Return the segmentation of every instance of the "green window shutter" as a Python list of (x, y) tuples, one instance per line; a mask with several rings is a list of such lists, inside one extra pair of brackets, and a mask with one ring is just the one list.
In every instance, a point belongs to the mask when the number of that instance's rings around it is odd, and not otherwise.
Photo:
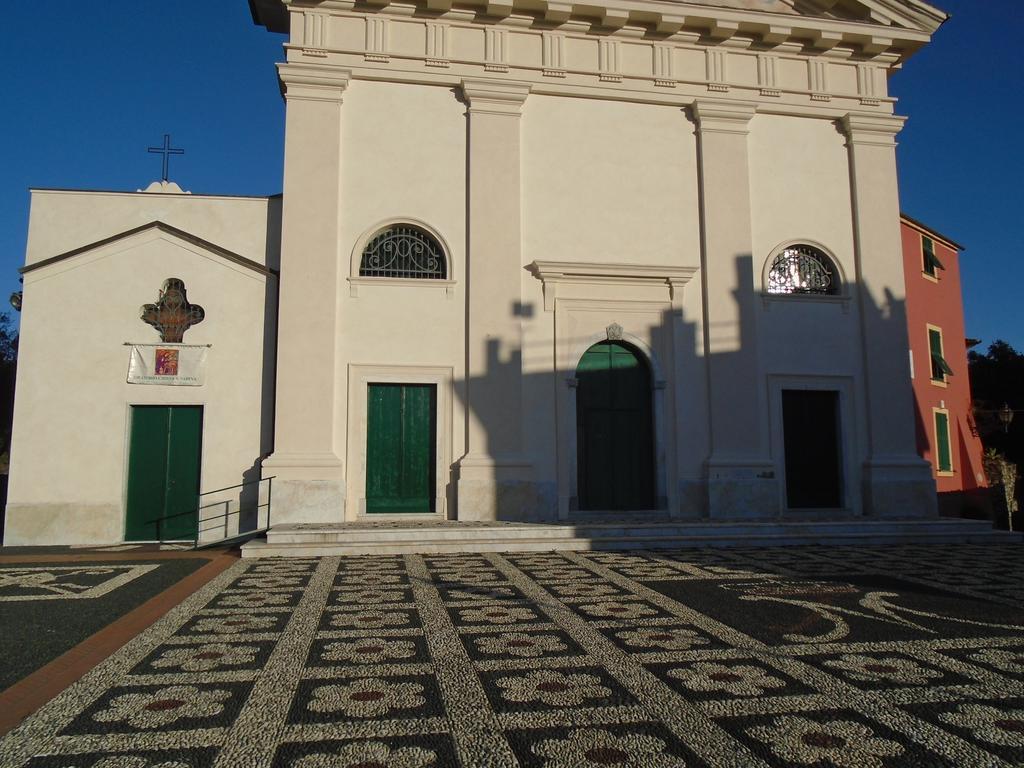
[(928, 329), (932, 374), (931, 376), (933, 380), (941, 381), (947, 376), (953, 375), (953, 371), (945, 360), (942, 354), (942, 336), (940, 331), (933, 329)]
[(940, 412), (935, 412), (935, 431), (937, 444), (936, 447), (937, 470), (943, 472), (952, 472), (952, 467), (950, 440), (949, 421), (948, 414)]
[(923, 261), (924, 272), (934, 277), (937, 269), (944, 269), (944, 266), (935, 254), (934, 243), (932, 239), (922, 235)]

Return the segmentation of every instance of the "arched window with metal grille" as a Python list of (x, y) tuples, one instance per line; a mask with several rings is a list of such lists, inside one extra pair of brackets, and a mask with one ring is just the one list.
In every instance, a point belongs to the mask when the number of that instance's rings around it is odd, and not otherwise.
[(832, 259), (821, 249), (805, 244), (794, 244), (784, 248), (772, 259), (767, 278), (767, 293), (775, 295), (782, 294), (817, 295), (838, 295), (841, 291), (839, 272)]
[(367, 243), (362, 252), (359, 270), (359, 277), (445, 280), (448, 276), (447, 262), (444, 251), (437, 239), (422, 228), (410, 224), (400, 223), (390, 225), (376, 233)]

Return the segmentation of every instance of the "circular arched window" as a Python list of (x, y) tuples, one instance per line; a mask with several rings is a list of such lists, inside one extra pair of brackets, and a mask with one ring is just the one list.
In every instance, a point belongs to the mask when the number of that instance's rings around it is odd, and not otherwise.
[(768, 274), (767, 289), (768, 294), (802, 294), (835, 295), (840, 293), (840, 282), (837, 269), (829, 256), (819, 249), (805, 244), (796, 244), (784, 248), (773, 260)]
[(359, 277), (411, 278), (416, 279), (447, 279), (447, 262), (441, 245), (432, 235), (420, 228), (410, 224), (393, 224), (376, 233), (367, 243), (362, 252), (359, 271)]

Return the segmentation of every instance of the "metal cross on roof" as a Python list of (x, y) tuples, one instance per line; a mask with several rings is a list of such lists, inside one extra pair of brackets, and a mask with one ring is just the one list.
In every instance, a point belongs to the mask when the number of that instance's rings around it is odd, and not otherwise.
[(170, 135), (165, 133), (162, 147), (151, 147), (146, 150), (150, 153), (163, 154), (162, 163), (162, 181), (168, 181), (169, 160), (169, 156), (173, 154), (178, 155), (182, 155), (186, 152), (183, 149), (171, 148)]

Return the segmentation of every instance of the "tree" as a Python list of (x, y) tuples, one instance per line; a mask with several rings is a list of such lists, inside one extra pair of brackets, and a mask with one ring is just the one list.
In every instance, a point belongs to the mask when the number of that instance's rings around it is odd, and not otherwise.
[(1014, 516), (1019, 507), (1016, 497), (1016, 486), (1019, 475), (1017, 467), (994, 449), (990, 448), (985, 451), (983, 459), (984, 468), (990, 486), (994, 488), (1001, 487), (1003, 491), (1006, 506), (1008, 529), (1014, 531)]
[(18, 333), (16, 329), (12, 327), (11, 319), (9, 314), (5, 312), (0, 314), (0, 363), (13, 363), (17, 360)]
[(972, 350), (968, 353), (968, 365), (978, 430), (986, 449), (997, 452), (1001, 458), (1015, 468), (1024, 465), (1024, 413), (1019, 413), (1007, 426), (999, 417), (998, 413), (1005, 405), (1016, 411), (1024, 410), (1024, 356), (1002, 339), (991, 343), (985, 355)]

